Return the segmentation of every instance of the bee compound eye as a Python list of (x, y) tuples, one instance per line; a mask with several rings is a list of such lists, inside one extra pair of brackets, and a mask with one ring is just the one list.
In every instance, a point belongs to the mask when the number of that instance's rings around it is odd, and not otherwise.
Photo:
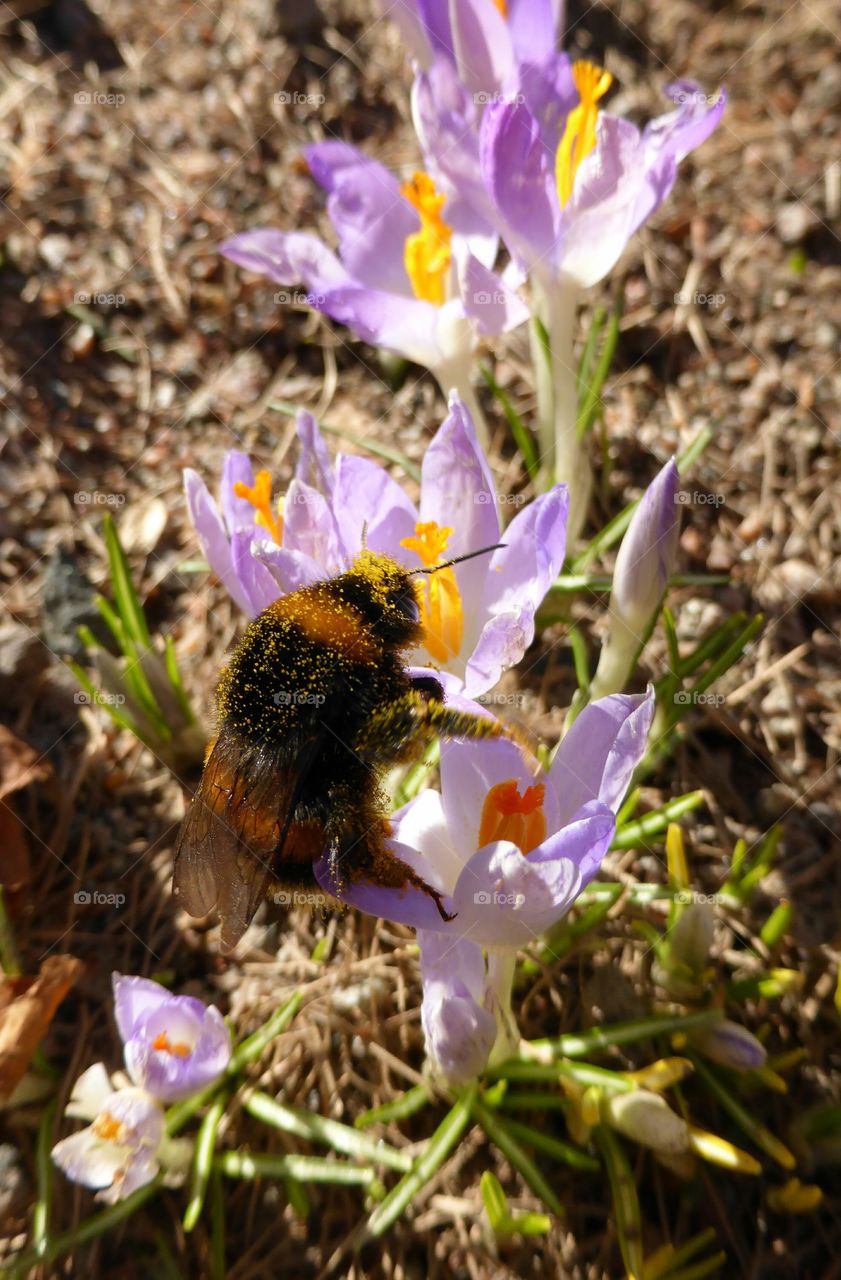
[(396, 603), (398, 609), (411, 623), (416, 623), (420, 621), (420, 610), (417, 599), (413, 593), (407, 593), (398, 597)]

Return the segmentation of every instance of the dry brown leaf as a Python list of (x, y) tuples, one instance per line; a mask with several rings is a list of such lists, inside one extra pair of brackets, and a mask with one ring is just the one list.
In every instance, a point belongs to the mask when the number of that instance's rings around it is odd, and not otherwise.
[(57, 1008), (71, 987), (78, 979), (84, 968), (82, 961), (68, 955), (54, 955), (44, 960), (35, 979), (8, 977), (0, 979), (0, 1101), (8, 1098), (26, 1071), (35, 1050), (47, 1031)]
[(0, 802), (0, 885), (9, 893), (19, 893), (30, 881), (29, 853), (23, 826), (14, 812), (7, 804)]
[(0, 725), (0, 802), (9, 795), (24, 788), (35, 780), (42, 780), (51, 774), (52, 767), (49, 761), (33, 748), (21, 740), (5, 726)]

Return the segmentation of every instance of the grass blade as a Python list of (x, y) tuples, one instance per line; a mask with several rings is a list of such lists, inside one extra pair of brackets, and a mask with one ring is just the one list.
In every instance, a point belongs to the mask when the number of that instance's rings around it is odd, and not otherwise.
[(370, 1215), (364, 1231), (364, 1239), (378, 1239), (402, 1214), (412, 1200), (443, 1164), (459, 1142), (470, 1120), (476, 1089), (475, 1084), (460, 1097), (434, 1133), (413, 1167), (396, 1185)]
[(401, 1172), (409, 1171), (413, 1162), (411, 1156), (381, 1141), (373, 1140), (351, 1127), (329, 1118), (280, 1103), (263, 1093), (254, 1093), (245, 1101), (245, 1109), (255, 1118), (273, 1127), (311, 1142), (328, 1145), (341, 1154), (381, 1164)]
[(564, 1216), (563, 1206), (550, 1185), (536, 1164), (524, 1149), (511, 1130), (511, 1122), (504, 1121), (475, 1096), (472, 1103), (471, 1110), (474, 1117), (489, 1138), (499, 1149), (513, 1167), (517, 1169), (527, 1184), (559, 1218)]
[(185, 1232), (191, 1232), (199, 1220), (211, 1174), (217, 1132), (228, 1099), (223, 1095), (214, 1101), (203, 1119), (196, 1141), (193, 1163), (190, 1196), (183, 1220), (183, 1224)]

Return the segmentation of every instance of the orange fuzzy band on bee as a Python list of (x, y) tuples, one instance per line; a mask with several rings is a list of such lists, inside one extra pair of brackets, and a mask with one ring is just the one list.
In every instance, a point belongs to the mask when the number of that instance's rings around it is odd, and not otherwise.
[(358, 663), (370, 663), (379, 660), (383, 648), (374, 642), (365, 627), (361, 616), (347, 604), (340, 606), (334, 596), (312, 591), (305, 594), (295, 593), (280, 599), (270, 606), (276, 616), (294, 623), (307, 640), (324, 646)]

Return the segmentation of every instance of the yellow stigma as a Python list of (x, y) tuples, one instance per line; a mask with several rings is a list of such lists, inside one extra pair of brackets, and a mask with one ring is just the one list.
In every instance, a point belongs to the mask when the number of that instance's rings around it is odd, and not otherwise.
[[(463, 609), (454, 569), (444, 568), (421, 578), (422, 587), (419, 593), (421, 620), (425, 630), (423, 643), (434, 659), (443, 664), (460, 652), (463, 638)], [(416, 523), (415, 536), (401, 539), (401, 546), (417, 553), (425, 569), (440, 564), (453, 531), (452, 527), (441, 527), (434, 521)]]
[(556, 153), (556, 180), (559, 199), (562, 207), (569, 201), (580, 164), (595, 146), (598, 114), (598, 100), (607, 92), (613, 81), (612, 73), (588, 61), (578, 61), (573, 64), (572, 73), (581, 102), (568, 114), (565, 130)]
[(450, 266), (452, 228), (440, 218), (446, 197), (436, 192), (434, 181), (429, 175), (417, 170), (411, 180), (401, 185), (400, 193), (420, 215), (421, 229), (406, 238), (404, 253), (404, 263), (416, 298), (441, 306), (446, 299), (446, 279)]
[(96, 1137), (103, 1141), (112, 1142), (119, 1142), (124, 1139), (126, 1132), (124, 1124), (109, 1112), (103, 1110), (91, 1126)]
[(282, 542), (283, 520), (273, 507), (271, 499), (271, 476), (268, 470), (261, 470), (256, 475), (254, 485), (250, 487), (240, 480), (233, 484), (234, 495), (250, 503), (255, 508), (255, 523), (267, 530), (278, 545)]
[(545, 787), (540, 784), (526, 788), (521, 795), (515, 778), (494, 785), (489, 791), (484, 802), (479, 830), (478, 843), (479, 848), (496, 841), (509, 841), (517, 846), (526, 855), (546, 839), (546, 821), (543, 809)]
[(152, 1047), (155, 1050), (162, 1051), (181, 1058), (189, 1057), (191, 1052), (190, 1046), (183, 1042), (177, 1042), (173, 1044), (169, 1039), (166, 1031), (159, 1034), (153, 1042)]
[(507, 4), (506, 0), (490, 0), (503, 18), (507, 19), (508, 15)]

